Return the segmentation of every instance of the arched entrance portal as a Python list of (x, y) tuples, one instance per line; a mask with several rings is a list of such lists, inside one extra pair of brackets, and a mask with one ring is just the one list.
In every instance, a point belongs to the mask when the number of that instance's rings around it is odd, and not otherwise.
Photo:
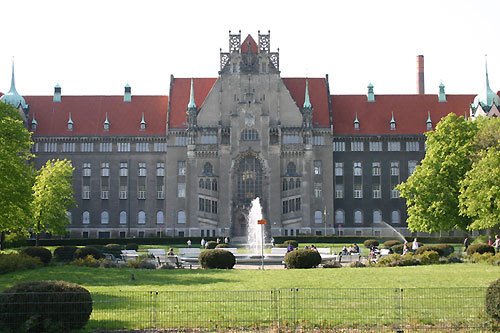
[(233, 197), (232, 224), (232, 236), (247, 236), (247, 222), (246, 218), (249, 210), (251, 201), (257, 197), (261, 197), (261, 202), (265, 201), (263, 197), (263, 191), (262, 187), (264, 174), (262, 162), (254, 153), (249, 153), (241, 156), (235, 163), (235, 183)]

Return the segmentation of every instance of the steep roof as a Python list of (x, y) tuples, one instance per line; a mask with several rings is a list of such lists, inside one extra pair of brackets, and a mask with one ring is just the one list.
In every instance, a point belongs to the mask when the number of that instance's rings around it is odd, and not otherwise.
[[(367, 102), (366, 95), (331, 95), (332, 100), (334, 135), (367, 135), (390, 134), (394, 135), (401, 134), (420, 134), (426, 132), (426, 122), (429, 112), (434, 127), (441, 118), (452, 112), (458, 115), (469, 115), (470, 103), (474, 100), (474, 95), (446, 95), (447, 102), (439, 103), (437, 95), (375, 95), (375, 102)], [(390, 129), (390, 121), (393, 112), (396, 123), (395, 131)], [(360, 126), (358, 130), (354, 129), (353, 123), (357, 114)]]
[[(26, 96), (25, 98), (30, 107), (30, 124), (33, 114), (37, 121), (37, 128), (33, 136), (118, 136), (122, 135), (152, 136), (165, 135), (168, 100), (168, 96), (132, 96), (131, 102), (123, 102), (123, 96), (62, 96), (61, 102), (57, 103), (53, 102), (53, 96)], [(67, 124), (70, 112), (74, 127), (72, 131), (67, 130)], [(140, 124), (143, 112), (146, 125), (146, 130), (140, 130)], [(110, 124), (109, 130), (104, 130), (103, 124), (106, 118), (106, 113)]]
[[(328, 104), (328, 96), (326, 82), (325, 78), (307, 78), (309, 89), (310, 102), (311, 102), (313, 109), (313, 126), (318, 127), (330, 127), (330, 118)], [(305, 98), (305, 94), (306, 78), (283, 78), (283, 82), (289, 91), (292, 97), (299, 108), (303, 106)]]
[[(190, 97), (191, 78), (172, 78), (170, 95), (168, 124), (169, 128), (186, 128), (186, 112)], [(217, 80), (216, 78), (193, 78), (194, 96), (195, 103), (199, 109), (203, 107), (203, 103), (208, 94)]]

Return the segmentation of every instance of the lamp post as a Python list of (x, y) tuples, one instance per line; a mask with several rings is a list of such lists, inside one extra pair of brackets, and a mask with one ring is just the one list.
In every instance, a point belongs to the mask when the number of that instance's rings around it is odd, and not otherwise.
[(267, 225), (267, 220), (263, 219), (259, 219), (257, 223), (261, 226), (261, 269), (264, 270), (264, 230), (266, 223)]
[(324, 219), (324, 236), (328, 235), (327, 234), (327, 214), (326, 207), (325, 205), (323, 213)]

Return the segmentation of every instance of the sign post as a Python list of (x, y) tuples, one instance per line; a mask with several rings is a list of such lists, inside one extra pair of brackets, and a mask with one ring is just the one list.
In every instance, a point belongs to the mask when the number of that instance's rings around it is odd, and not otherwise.
[(264, 270), (264, 246), (265, 236), (264, 238), (265, 225), (267, 224), (267, 220), (263, 219), (257, 221), (258, 224), (261, 225), (261, 265), (261, 269)]

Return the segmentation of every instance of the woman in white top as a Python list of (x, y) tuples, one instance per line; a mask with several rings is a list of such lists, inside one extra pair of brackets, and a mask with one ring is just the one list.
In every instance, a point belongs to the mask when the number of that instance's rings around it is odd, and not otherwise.
[(412, 244), (412, 249), (413, 251), (417, 250), (419, 246), (417, 240), (417, 238), (415, 238)]

